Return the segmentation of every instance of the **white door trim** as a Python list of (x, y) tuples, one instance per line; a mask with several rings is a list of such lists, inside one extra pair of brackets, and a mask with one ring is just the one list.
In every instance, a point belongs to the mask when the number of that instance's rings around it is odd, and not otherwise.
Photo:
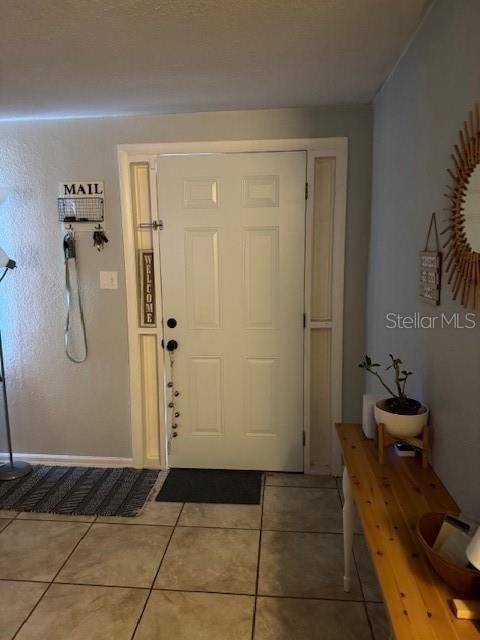
[[(129, 166), (131, 162), (148, 162), (153, 173), (156, 156), (164, 154), (178, 154), (301, 151), (307, 151), (307, 179), (312, 195), (314, 182), (314, 159), (321, 157), (334, 157), (336, 161), (333, 244), (331, 373), (331, 472), (339, 476), (341, 463), (340, 449), (334, 434), (334, 423), (342, 421), (343, 329), (343, 308), (348, 150), (348, 138), (324, 138), (187, 142), (130, 144), (117, 145), (118, 157), (126, 281), (130, 379), (130, 397), (133, 464), (138, 467), (145, 465), (141, 391), (141, 367), (139, 353), (139, 333), (156, 333), (160, 342), (162, 338), (162, 328), (146, 330), (138, 328), (136, 267), (134, 247), (135, 237), (132, 222), (132, 213)], [(304, 466), (305, 473), (310, 473), (310, 332), (319, 323), (310, 321), (311, 295), (311, 273), (313, 229), (313, 211), (314, 201), (311, 195), (306, 203), (305, 294), (306, 328), (304, 346), (304, 429), (305, 433)], [(166, 436), (166, 426), (163, 422), (160, 426), (160, 460), (150, 462), (167, 469)], [(163, 371), (159, 371), (159, 379), (163, 379)], [(164, 360), (159, 357), (159, 369)], [(162, 301), (157, 297), (159, 309)], [(162, 409), (158, 414), (163, 417)], [(156, 213), (152, 208), (152, 216)]]

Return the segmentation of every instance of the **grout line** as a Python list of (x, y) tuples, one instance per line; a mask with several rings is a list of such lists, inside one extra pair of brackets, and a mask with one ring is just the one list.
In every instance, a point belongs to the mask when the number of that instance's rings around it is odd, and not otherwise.
[(371, 634), (372, 640), (376, 640), (373, 627), (372, 621), (371, 621), (367, 606), (367, 602), (365, 600), (363, 603), (366, 617), (368, 626)]
[(0, 582), (16, 582), (23, 583), (42, 584), (49, 585), (50, 583), (49, 581), (41, 580), (30, 579), (10, 578), (0, 578)]
[(337, 602), (352, 603), (363, 604), (363, 600), (359, 599), (337, 598), (322, 596), (311, 596), (313, 595), (304, 596), (286, 595), (258, 594), (257, 597), (266, 598), (286, 600), (312, 600), (316, 601)]
[[(375, 637), (372, 623), (369, 616), (365, 594), (359, 567), (356, 556), (354, 552), (355, 531), (354, 530), (352, 540), (352, 552), (353, 561), (359, 583), (363, 606), (365, 613), (367, 622), (372, 640), (375, 640)], [(342, 492), (340, 489), (340, 480), (337, 484), (337, 489), (341, 507), (343, 512)], [(354, 521), (352, 525), (354, 528)]]
[(365, 598), (365, 594), (360, 574), (356, 557), (352, 548), (352, 553), (355, 567), (357, 574), (360, 586), (360, 590), (362, 595), (363, 601), (363, 605), (367, 621), (368, 626), (371, 634), (372, 640), (375, 640), (375, 637), (372, 623), (369, 615), (367, 606), (367, 602)]
[(260, 531), (261, 527), (234, 527), (207, 525), (202, 524), (198, 525), (187, 524), (187, 525), (181, 524), (183, 525), (177, 525), (176, 528), (181, 529), (185, 528), (190, 529), (219, 529), (237, 531)]
[(170, 544), (184, 508), (186, 503), (183, 503), (180, 509), (174, 525), (173, 526), (167, 543), (163, 554), (156, 572), (153, 579), (143, 607), (140, 613), (134, 628), (131, 636), (131, 640), (134, 640), (136, 633), (142, 619), (148, 603), (154, 588), (155, 583), (168, 550)]
[(0, 530), (0, 535), (7, 530), (14, 521), (16, 519), (11, 519), (13, 520), (8, 521), (6, 525)]
[[(83, 582), (65, 582), (60, 580), (55, 582), (54, 585), (59, 585), (95, 587), (113, 589), (128, 589), (142, 591), (160, 591), (182, 593), (201, 593), (219, 595), (228, 595), (255, 598), (255, 593), (251, 593), (220, 591), (208, 591), (197, 589), (182, 589), (171, 587), (153, 587), (153, 588), (128, 585), (123, 585), (103, 584)], [(306, 600), (341, 602), (349, 602), (362, 603), (362, 600), (349, 598), (333, 598), (309, 595), (304, 596), (273, 594), (262, 594), (257, 597), (268, 598), (283, 599)], [(0, 582), (12, 582), (38, 584), (42, 584), (49, 587), (51, 583), (37, 580), (27, 580), (11, 578), (0, 578)], [(378, 604), (383, 605), (383, 601), (366, 599), (365, 604)]]
[[(359, 604), (363, 604), (363, 600), (359, 599), (337, 598), (322, 596), (314, 596), (310, 595), (306, 596), (292, 595), (270, 594), (258, 593), (260, 594), (240, 592), (216, 591), (208, 591), (197, 589), (184, 589), (169, 587), (158, 587), (153, 589), (153, 591), (181, 593), (201, 593), (213, 595), (226, 595), (255, 598), (254, 599), (261, 597), (261, 598), (300, 600), (308, 600), (334, 602), (347, 602)], [(369, 604), (381, 604), (383, 603), (369, 601)]]
[[(92, 524), (96, 522), (96, 516), (91, 520), (84, 520), (72, 519), (67, 519), (68, 515), (67, 518), (55, 519), (57, 518), (28, 517), (21, 517), (23, 518), (18, 517), (15, 519), (21, 522), (34, 522), (38, 521), (43, 522), (64, 522), (82, 524)], [(46, 514), (39, 514), (40, 516)], [(60, 515), (59, 513), (54, 515)]]
[(254, 640), (256, 619), (257, 600), (258, 594), (259, 577), (260, 567), (261, 553), (263, 534), (263, 522), (264, 500), (265, 495), (266, 481), (267, 477), (265, 473), (263, 475), (261, 504), (260, 525), (258, 548), (256, 577), (252, 621), (251, 640)]
[(321, 486), (299, 485), (292, 485), (284, 484), (286, 485), (278, 484), (271, 484), (267, 483), (265, 486), (269, 488), (279, 488), (302, 489), (314, 489), (319, 490), (336, 491), (338, 486), (332, 487), (334, 486), (327, 487)]
[[(77, 542), (74, 546), (72, 550), (67, 556), (67, 557), (58, 570), (40, 598), (19, 627), (15, 633), (12, 637), (12, 640), (15, 640), (21, 630), (30, 618), (38, 606), (50, 589), (54, 583), (55, 579), (69, 560), (75, 551), (91, 529), (94, 523), (95, 522), (90, 522), (88, 526), (84, 533)], [(32, 522), (31, 520), (26, 522)]]
[(97, 520), (94, 524), (105, 526), (110, 526), (133, 527), (139, 527), (139, 526), (155, 528), (171, 528), (175, 527), (175, 523), (167, 524), (160, 524), (144, 523), (140, 522), (136, 523), (128, 523), (120, 522), (116, 523), (110, 522), (105, 522)]
[[(309, 534), (331, 535), (342, 536), (344, 532), (338, 531), (314, 530), (307, 530), (285, 529), (276, 529), (264, 528), (263, 531), (268, 532), (290, 533)], [(359, 533), (355, 535), (360, 535)]]

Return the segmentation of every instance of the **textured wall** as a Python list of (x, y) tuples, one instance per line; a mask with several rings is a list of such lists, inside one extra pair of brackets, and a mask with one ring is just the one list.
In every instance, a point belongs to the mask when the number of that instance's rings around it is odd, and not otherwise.
[[(380, 362), (392, 351), (402, 356), (414, 374), (410, 391), (431, 405), (434, 430), (433, 458), (435, 467), (451, 492), (465, 510), (480, 517), (480, 494), (478, 476), (480, 453), (480, 432), (478, 402), (480, 387), (480, 327), (469, 331), (449, 328), (430, 330), (390, 330), (385, 328), (385, 314), (389, 312), (429, 314), (463, 312), (459, 304), (452, 301), (449, 287), (444, 282), (441, 307), (433, 308), (418, 302), (418, 251), (423, 248), (431, 212), (436, 210), (444, 220), (446, 172), (453, 146), (457, 141), (458, 131), (469, 111), (480, 98), (480, 40), (478, 36), (480, 5), (477, 0), (438, 0), (407, 53), (375, 102), (373, 207), (371, 230), (367, 335), (368, 350)], [(369, 389), (376, 388), (369, 378)]]
[[(345, 419), (359, 419), (362, 379), (355, 365), (364, 348), (366, 275), (371, 168), (371, 110), (369, 106), (347, 107), (211, 113), (187, 115), (0, 123), (0, 187), (6, 198), (0, 206), (0, 242), (19, 263), (19, 268), (4, 281), (0, 292), (11, 410), (16, 450), (40, 453), (109, 456), (130, 456), (128, 361), (124, 269), (116, 149), (117, 143), (336, 136), (348, 136), (350, 140), (346, 275), (344, 403)], [(106, 227), (110, 242), (102, 254), (92, 249), (90, 237), (80, 237), (78, 242), (80, 272), (89, 344), (89, 357), (86, 363), (77, 366), (66, 359), (63, 348), (64, 302), (64, 283), (61, 227), (56, 221), (57, 181), (99, 179), (106, 183)], [(119, 271), (119, 289), (115, 291), (99, 289), (99, 270)]]

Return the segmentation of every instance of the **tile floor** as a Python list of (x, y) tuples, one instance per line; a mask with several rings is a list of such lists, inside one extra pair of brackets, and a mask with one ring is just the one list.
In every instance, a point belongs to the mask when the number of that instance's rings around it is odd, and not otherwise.
[(266, 474), (262, 502), (260, 506), (163, 503), (150, 502), (138, 518), (98, 518), (57, 516), (0, 511), (0, 640), (211, 640), (384, 640), (388, 639), (388, 625), (367, 546), (360, 533), (355, 536), (354, 550), (357, 574), (349, 595), (342, 589), (343, 561), (341, 526), (341, 494), (334, 478), (284, 474)]

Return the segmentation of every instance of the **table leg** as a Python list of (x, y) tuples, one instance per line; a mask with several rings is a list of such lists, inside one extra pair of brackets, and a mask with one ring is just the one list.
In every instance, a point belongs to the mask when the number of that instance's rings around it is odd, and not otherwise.
[(353, 497), (349, 475), (346, 466), (343, 473), (343, 491), (344, 495), (343, 516), (344, 557), (344, 591), (349, 593), (351, 586), (352, 562), (354, 505)]

